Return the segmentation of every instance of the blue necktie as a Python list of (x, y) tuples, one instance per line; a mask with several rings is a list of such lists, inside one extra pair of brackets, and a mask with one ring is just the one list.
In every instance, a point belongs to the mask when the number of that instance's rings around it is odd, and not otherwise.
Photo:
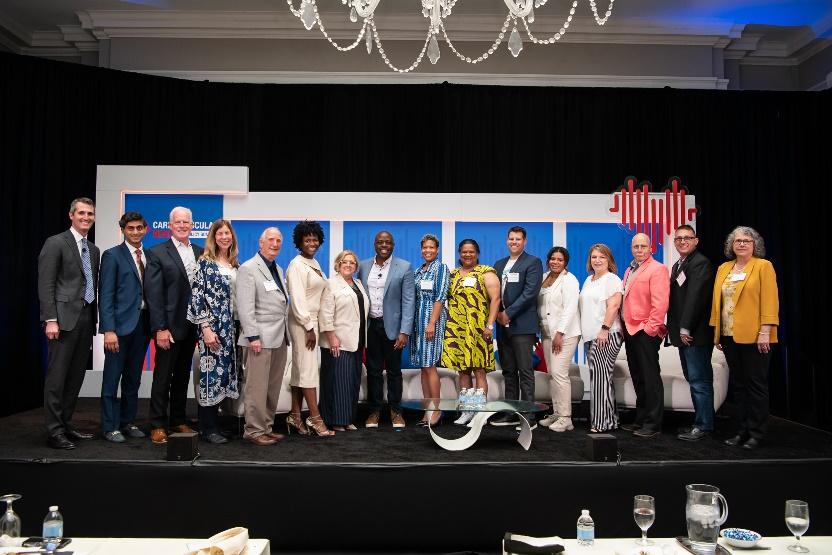
[(84, 299), (87, 304), (91, 304), (95, 299), (95, 295), (90, 256), (87, 239), (83, 237), (81, 241), (82, 249), (82, 266), (86, 283)]

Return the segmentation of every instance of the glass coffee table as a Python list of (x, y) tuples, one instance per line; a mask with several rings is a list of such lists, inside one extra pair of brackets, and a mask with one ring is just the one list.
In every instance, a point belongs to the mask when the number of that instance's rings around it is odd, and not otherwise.
[(456, 451), (465, 450), (474, 444), (480, 436), (483, 427), (491, 416), (498, 413), (512, 413), (517, 415), (520, 423), (521, 430), (517, 441), (526, 451), (530, 448), (532, 437), (530, 425), (523, 413), (539, 412), (548, 409), (547, 405), (535, 402), (518, 400), (498, 400), (462, 408), (456, 399), (434, 399), (429, 398), (416, 400), (402, 400), (401, 406), (410, 410), (425, 411), (457, 411), (462, 412), (467, 411), (476, 413), (467, 426), (471, 429), (463, 436), (456, 439), (446, 439), (437, 435), (432, 427), (428, 425), (429, 431), (434, 441), (441, 447), (447, 450)]

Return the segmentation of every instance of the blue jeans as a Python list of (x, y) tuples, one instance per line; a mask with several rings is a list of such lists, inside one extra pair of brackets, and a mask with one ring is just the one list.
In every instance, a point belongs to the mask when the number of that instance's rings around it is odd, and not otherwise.
[(706, 432), (712, 432), (714, 428), (714, 409), (713, 370), (711, 362), (713, 345), (679, 346), (679, 355), (684, 375), (689, 384), (695, 413), (694, 426)]
[[(119, 353), (105, 352), (105, 357), (101, 395), (101, 428), (103, 433), (119, 430), (122, 426), (133, 423), (137, 412), (137, 402), (143, 364), (150, 338), (147, 311), (143, 311), (135, 330), (127, 335), (118, 337), (119, 345)], [(118, 398), (119, 381), (121, 384), (121, 399)]]

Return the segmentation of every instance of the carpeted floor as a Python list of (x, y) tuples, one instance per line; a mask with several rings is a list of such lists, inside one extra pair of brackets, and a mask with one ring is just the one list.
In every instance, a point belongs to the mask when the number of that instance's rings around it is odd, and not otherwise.
[[(425, 429), (415, 426), (420, 413), (406, 412), (408, 428), (395, 433), (384, 418), (380, 428), (338, 433), (334, 438), (291, 436), (274, 446), (264, 447), (255, 446), (237, 437), (227, 444), (217, 446), (200, 442), (201, 460), (271, 463), (400, 464), (445, 464), (486, 462), (588, 463), (586, 452), (588, 422), (575, 419), (576, 428), (573, 432), (555, 433), (541, 427), (534, 431), (531, 449), (526, 452), (516, 441), (517, 434), (510, 428), (486, 427), (477, 443), (467, 451), (449, 452), (437, 447)], [(802, 459), (832, 458), (832, 434), (775, 417), (771, 419), (768, 439), (763, 448), (753, 452), (724, 446), (720, 440), (730, 434), (730, 423), (725, 419), (718, 419), (718, 430), (714, 437), (692, 443), (676, 440), (676, 427), (689, 424), (690, 414), (666, 413), (664, 433), (648, 441), (621, 430), (612, 433), (617, 437), (622, 462)], [(52, 450), (45, 445), (42, 410), (38, 409), (0, 419), (0, 460), (36, 460), (158, 461), (165, 459), (166, 447), (152, 444), (149, 440), (129, 440), (122, 444), (112, 444), (100, 438), (82, 442), (72, 451)], [(77, 427), (85, 431), (98, 430), (98, 399), (80, 399), (74, 421)], [(450, 424), (457, 414), (446, 414), (443, 424), (435, 430), (446, 438), (461, 437), (468, 429)], [(284, 416), (279, 414), (275, 429), (285, 432)], [(140, 400), (139, 415), (147, 415), (147, 400)], [(238, 422), (234, 419), (225, 422), (227, 430), (235, 430)], [(359, 421), (367, 414), (362, 406), (359, 410)], [(627, 422), (633, 415), (624, 413), (621, 420)], [(189, 414), (196, 414), (195, 406), (189, 406)], [(147, 422), (139, 421), (139, 426), (146, 427)]]

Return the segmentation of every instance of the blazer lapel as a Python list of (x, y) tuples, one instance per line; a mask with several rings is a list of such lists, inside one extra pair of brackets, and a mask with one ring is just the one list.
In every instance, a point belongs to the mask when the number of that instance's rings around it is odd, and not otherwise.
[(177, 266), (186, 280), (190, 281), (184, 264), (172, 239), (170, 239), (166, 246), (169, 255)]
[(78, 267), (83, 275), (83, 266), (79, 250), (74, 236), (71, 231), (67, 230), (64, 235), (64, 239), (67, 243), (77, 263)]
[[(391, 256), (390, 262), (390, 266), (384, 288), (384, 297), (386, 297), (388, 289), (394, 277), (398, 279), (398, 259)], [(370, 267), (370, 271), (372, 271), (372, 264)], [(394, 271), (396, 272), (394, 275)]]
[(334, 293), (338, 295), (343, 294), (346, 287), (350, 289), (349, 293), (350, 293), (349, 297), (354, 310), (355, 315), (359, 315), (359, 309), (357, 296), (352, 292), (351, 287), (346, 281), (340, 274), (336, 274), (335, 277), (339, 287), (339, 291)]
[(735, 302), (738, 303), (742, 292), (746, 283), (747, 283), (753, 271), (755, 266), (756, 258), (752, 257), (749, 262), (743, 270), (745, 274), (745, 279), (737, 282), (735, 293)]
[(142, 284), (140, 275), (139, 275), (137, 266), (129, 248), (125, 241), (123, 242), (117, 252), (119, 252), (122, 257), (124, 263), (128, 265), (133, 270), (132, 274), (136, 277), (136, 279), (140, 286)]

